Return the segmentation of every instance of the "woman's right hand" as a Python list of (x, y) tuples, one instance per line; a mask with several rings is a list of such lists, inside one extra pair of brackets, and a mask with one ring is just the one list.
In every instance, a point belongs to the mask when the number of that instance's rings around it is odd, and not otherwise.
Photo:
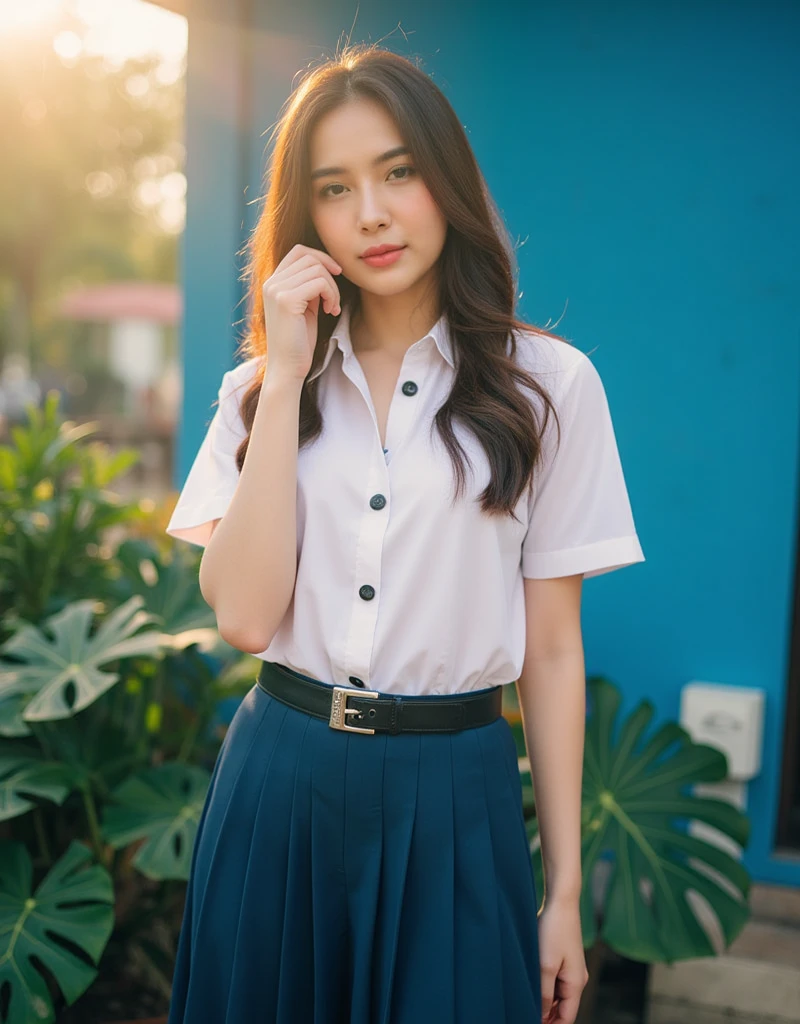
[(297, 243), (287, 254), (262, 286), (268, 348), (267, 371), (271, 377), (277, 375), (303, 381), (309, 372), (316, 344), (319, 305), (321, 300), (326, 312), (337, 316), (341, 311), (339, 290), (332, 275), (343, 271), (330, 255), (320, 250)]

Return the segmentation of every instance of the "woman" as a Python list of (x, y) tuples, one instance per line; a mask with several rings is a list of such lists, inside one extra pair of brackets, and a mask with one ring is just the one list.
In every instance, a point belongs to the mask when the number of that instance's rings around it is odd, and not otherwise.
[[(378, 47), (359, 44), (312, 70), (289, 99), (278, 126), (264, 209), (249, 244), (250, 313), (242, 362), (223, 376), (216, 412), (167, 526), (168, 534), (204, 546), (199, 582), (225, 640), (263, 660), (257, 681), (237, 710), (220, 750), (196, 837), (173, 986), (169, 1024), (397, 1024), (574, 1021), (587, 975), (581, 936), (580, 795), (585, 705), (580, 613), (581, 579), (642, 560), (602, 382), (589, 359), (567, 342), (515, 319), (511, 250), (461, 125), (444, 95), (414, 63)], [(536, 795), (548, 892), (539, 912), (524, 822), (515, 744), (501, 709), (503, 686), (516, 681)]]

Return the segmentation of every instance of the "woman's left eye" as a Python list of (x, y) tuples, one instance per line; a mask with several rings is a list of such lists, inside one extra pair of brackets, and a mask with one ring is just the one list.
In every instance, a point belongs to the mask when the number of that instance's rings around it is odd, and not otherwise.
[(415, 169), (409, 165), (402, 165), (395, 168), (389, 173), (392, 174), (396, 171), (400, 170), (404, 170), (410, 172), (404, 177), (409, 177), (415, 173)]

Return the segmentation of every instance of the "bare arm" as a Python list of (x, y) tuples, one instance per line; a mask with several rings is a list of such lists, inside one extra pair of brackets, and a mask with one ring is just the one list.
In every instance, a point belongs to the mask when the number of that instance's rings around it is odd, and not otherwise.
[(242, 470), (233, 496), (224, 516), (215, 524), (201, 561), (199, 582), (203, 596), (216, 613), (219, 632), (230, 645), (254, 654), (267, 649), (291, 602), (297, 573), (297, 524), (296, 511), (299, 410), (303, 383), (310, 368), (317, 338), (318, 312), (322, 300), (328, 312), (340, 311), (340, 296), (332, 274), (342, 270), (326, 252), (298, 244), (284, 257), (262, 288), (269, 356)]
[(580, 604), (583, 575), (549, 579), (525, 579), (527, 633), (525, 658), (517, 686), (527, 750), (529, 755), (542, 849), (546, 893), (552, 900), (578, 903), (581, 887), (581, 799), (585, 722), (585, 671), (580, 619)]
[(224, 517), (216, 524), (201, 561), (199, 579), (202, 595), (215, 612), (220, 635), (231, 645), (254, 654), (265, 650), (284, 616), (292, 598), (297, 568), (296, 548), (297, 544), (296, 502), (299, 408), (302, 380), (265, 376), (257, 407), (247, 453), (236, 490)]

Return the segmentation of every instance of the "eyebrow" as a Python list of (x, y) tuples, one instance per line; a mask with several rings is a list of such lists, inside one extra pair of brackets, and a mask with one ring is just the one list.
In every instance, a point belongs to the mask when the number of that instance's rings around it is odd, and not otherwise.
[[(406, 146), (402, 145), (387, 151), (373, 160), (373, 166), (377, 166), (382, 163), (397, 156), (404, 155), (410, 155), (410, 151)], [(346, 173), (347, 169), (343, 167), (325, 167), (314, 170), (311, 174), (311, 181), (327, 176), (338, 175)]]

